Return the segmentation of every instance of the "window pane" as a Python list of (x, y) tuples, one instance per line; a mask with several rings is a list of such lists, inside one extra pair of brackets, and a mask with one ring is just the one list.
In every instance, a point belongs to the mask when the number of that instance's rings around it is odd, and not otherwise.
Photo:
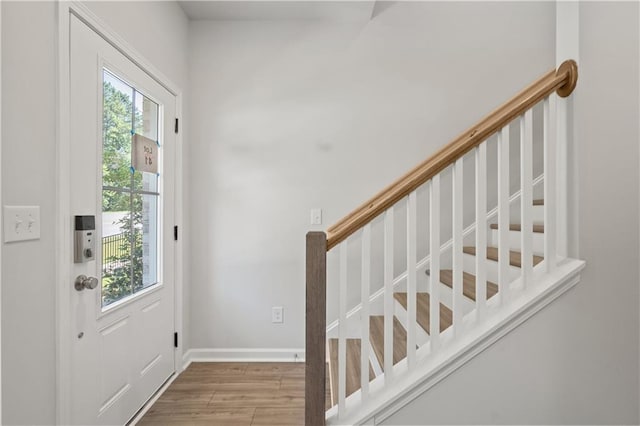
[[(159, 139), (158, 130), (159, 108), (157, 104), (136, 90), (135, 95), (136, 118), (135, 127), (135, 132), (157, 142)], [(134, 188), (140, 190), (152, 192), (158, 192), (158, 174), (136, 171), (134, 175)]]
[[(103, 137), (102, 246), (102, 307), (129, 296), (158, 282), (159, 274), (159, 194), (159, 174), (162, 170), (149, 167), (147, 161), (158, 161), (160, 153), (159, 134), (160, 108), (157, 104), (105, 69), (103, 75)], [(132, 154), (134, 150), (134, 133), (152, 140), (143, 140), (145, 167), (154, 173), (143, 172), (132, 167)], [(140, 191), (155, 193), (140, 195)], [(155, 152), (154, 140), (159, 150)], [(158, 154), (155, 158), (148, 153)], [(141, 143), (137, 136), (136, 143)]]
[(135, 234), (134, 245), (133, 267), (134, 285), (134, 293), (158, 282), (158, 196), (142, 194), (136, 194), (134, 198), (134, 230)]
[(131, 139), (133, 104), (133, 89), (129, 86), (108, 72), (104, 70), (103, 77), (103, 186), (108, 186), (122, 188), (131, 188)]
[(141, 172), (136, 170), (134, 174), (134, 186), (135, 190), (140, 191), (152, 192), (156, 193), (159, 192), (158, 187), (158, 175), (153, 173)]
[(153, 140), (158, 140), (158, 104), (157, 104), (136, 90), (135, 97), (136, 95), (136, 123), (135, 132)]
[(106, 306), (114, 302), (132, 294), (131, 277), (131, 240), (130, 199), (129, 193), (103, 190), (102, 229), (102, 306)]

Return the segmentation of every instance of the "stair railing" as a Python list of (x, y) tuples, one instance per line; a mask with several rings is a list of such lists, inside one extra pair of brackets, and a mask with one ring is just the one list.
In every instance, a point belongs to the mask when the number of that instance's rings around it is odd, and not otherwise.
[[(554, 92), (561, 97), (568, 97), (576, 86), (578, 75), (576, 62), (568, 59), (556, 70), (551, 70), (430, 157), (323, 232), (308, 232), (306, 239), (306, 344), (305, 425), (320, 425), (325, 423), (327, 322), (326, 310), (327, 252), (338, 246), (340, 252), (337, 416), (341, 418), (348, 409), (346, 392), (347, 288), (347, 238), (361, 231), (362, 257), (360, 321), (361, 337), (360, 366), (361, 380), (357, 403), (365, 403), (375, 389), (369, 387), (369, 334), (371, 247), (371, 221), (384, 214), (384, 270), (383, 274), (384, 338), (384, 385), (392, 383), (398, 366), (394, 367), (393, 350), (394, 285), (398, 280), (394, 275), (394, 206), (404, 200), (407, 213), (406, 282), (407, 298), (406, 365), (401, 372), (411, 371), (421, 358), (418, 354), (435, 354), (442, 345), (439, 292), (435, 291), (441, 275), (440, 201), (441, 197), (441, 172), (452, 167), (452, 238), (450, 242), (452, 271), (452, 322), (446, 338), (455, 338), (465, 325), (463, 291), (463, 156), (473, 150), (475, 157), (475, 293), (474, 320), (481, 320), (487, 309), (487, 141), (497, 133), (498, 155), (497, 213), (498, 245), (498, 274), (499, 297), (497, 303), (506, 304), (510, 298), (512, 276), (509, 243), (510, 220), (509, 129), (516, 124), (520, 126), (520, 221), (522, 230), (533, 229), (532, 215), (533, 195), (533, 107), (543, 102), (544, 262), (539, 266), (549, 273), (558, 265), (557, 240), (563, 237), (557, 230), (556, 157), (556, 101)], [(427, 261), (429, 266), (429, 343), (419, 349), (417, 330), (417, 277), (418, 263), (423, 266)], [(417, 189), (426, 184), (429, 202), (429, 257), (417, 263)], [(521, 232), (520, 285), (525, 288), (531, 284), (533, 273), (532, 237), (530, 232)]]

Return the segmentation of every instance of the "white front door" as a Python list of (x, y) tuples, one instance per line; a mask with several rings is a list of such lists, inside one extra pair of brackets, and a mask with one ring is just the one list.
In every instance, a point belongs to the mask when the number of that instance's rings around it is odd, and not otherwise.
[[(85, 275), (88, 279), (78, 283), (79, 290), (71, 283), (71, 381), (72, 420), (74, 424), (125, 424), (174, 372), (174, 191), (175, 136), (173, 126), (177, 98), (73, 15), (70, 19), (70, 166), (70, 208), (76, 242), (79, 248), (71, 268), (74, 277)], [(91, 230), (92, 218), (96, 229)], [(88, 251), (92, 243), (96, 249)]]

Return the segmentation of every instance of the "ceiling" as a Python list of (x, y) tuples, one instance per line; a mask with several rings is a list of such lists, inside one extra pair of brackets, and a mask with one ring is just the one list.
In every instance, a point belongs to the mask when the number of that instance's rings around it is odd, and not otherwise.
[(228, 0), (226, 1), (179, 1), (180, 5), (190, 20), (309, 20), (332, 21), (366, 21), (372, 18), (376, 9), (381, 6), (374, 0), (346, 1), (317, 0), (313, 1), (274, 1), (262, 0), (256, 1)]

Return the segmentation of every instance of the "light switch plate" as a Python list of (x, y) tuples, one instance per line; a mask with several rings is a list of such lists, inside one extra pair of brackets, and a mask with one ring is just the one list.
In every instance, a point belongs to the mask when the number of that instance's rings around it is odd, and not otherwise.
[(322, 210), (320, 209), (311, 209), (310, 216), (310, 224), (313, 225), (321, 225), (322, 223)]
[(40, 239), (40, 206), (4, 206), (4, 216), (3, 220), (4, 236), (4, 242), (11, 242)]

